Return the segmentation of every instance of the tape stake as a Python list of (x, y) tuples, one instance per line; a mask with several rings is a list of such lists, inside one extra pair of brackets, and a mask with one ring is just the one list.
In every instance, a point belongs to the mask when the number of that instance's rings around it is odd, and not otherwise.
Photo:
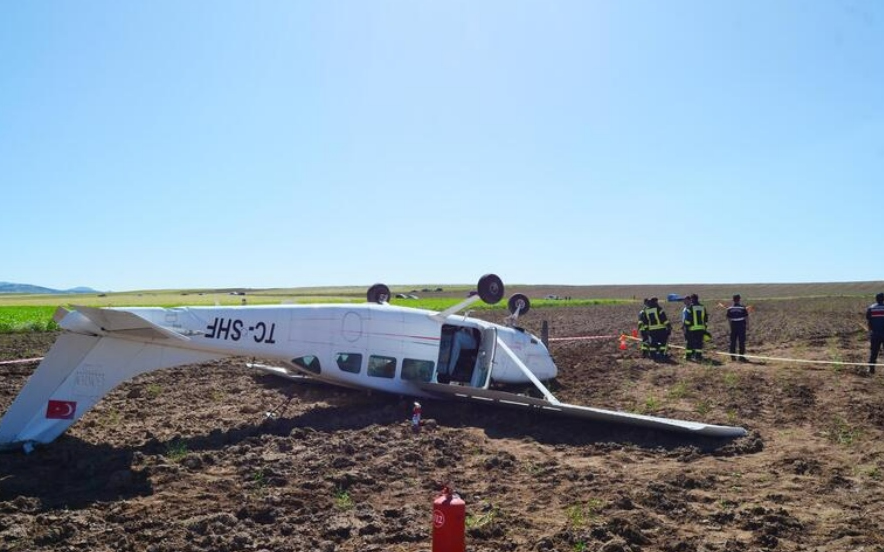
[(0, 365), (23, 364), (36, 362), (41, 361), (44, 357), (35, 357), (35, 358), (0, 361)]

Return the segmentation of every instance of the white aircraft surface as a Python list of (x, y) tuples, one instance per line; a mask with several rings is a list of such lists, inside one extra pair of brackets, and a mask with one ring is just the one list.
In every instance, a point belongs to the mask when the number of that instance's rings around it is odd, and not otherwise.
[[(230, 357), (258, 357), (278, 362), (281, 366), (251, 364), (247, 366), (293, 379), (309, 378), (331, 384), (419, 397), (475, 400), (591, 419), (715, 437), (740, 437), (747, 432), (742, 428), (662, 418), (560, 403), (541, 382), (557, 377), (557, 369), (543, 340), (516, 326), (517, 317), (530, 309), (528, 297), (516, 293), (507, 302), (511, 314), (506, 324), (495, 324), (457, 313), (480, 299), (493, 305), (503, 299), (504, 287), (499, 277), (489, 273), (479, 280), (478, 293), (442, 312), (390, 305), (390, 290), (381, 283), (369, 288), (367, 303), (214, 307), (58, 308), (54, 318), (65, 332), (60, 335), (0, 422), (0, 449), (24, 448), (25, 452), (54, 440), (116, 386), (139, 375), (157, 370)], [(542, 393), (542, 399), (491, 389), (492, 384), (531, 383)]]

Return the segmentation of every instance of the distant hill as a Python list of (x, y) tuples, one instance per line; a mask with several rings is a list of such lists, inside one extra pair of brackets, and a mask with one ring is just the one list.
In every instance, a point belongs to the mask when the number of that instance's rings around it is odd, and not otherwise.
[(4, 282), (0, 282), (0, 294), (68, 294), (95, 293), (97, 291), (87, 287), (77, 287), (65, 290), (58, 290), (34, 285)]

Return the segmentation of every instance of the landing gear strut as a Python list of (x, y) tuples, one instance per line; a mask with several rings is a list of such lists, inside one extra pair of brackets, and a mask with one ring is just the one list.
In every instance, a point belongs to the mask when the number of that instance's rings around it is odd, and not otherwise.
[(530, 300), (526, 295), (517, 293), (511, 296), (507, 303), (508, 309), (511, 314), (505, 319), (507, 326), (514, 326), (519, 316), (530, 311)]

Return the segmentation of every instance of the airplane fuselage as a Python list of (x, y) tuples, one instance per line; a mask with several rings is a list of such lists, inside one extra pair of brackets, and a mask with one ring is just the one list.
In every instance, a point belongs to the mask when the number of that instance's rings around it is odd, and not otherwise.
[[(539, 380), (547, 380), (556, 376), (557, 369), (547, 349), (539, 338), (523, 330), (459, 315), (451, 315), (442, 320), (432, 311), (382, 304), (358, 304), (245, 306), (235, 307), (127, 308), (108, 309), (128, 312), (190, 339), (176, 345), (184, 348), (218, 354), (261, 358), (283, 363), (286, 367), (329, 383), (426, 397), (417, 384), (438, 381), (487, 388), (492, 381), (500, 383), (528, 383), (528, 379), (508, 356), (495, 354), (494, 336), (500, 337)], [(476, 346), (462, 350), (457, 366), (449, 366), (457, 331), (472, 333)], [(94, 328), (78, 328), (71, 323), (69, 329), (94, 333)]]

